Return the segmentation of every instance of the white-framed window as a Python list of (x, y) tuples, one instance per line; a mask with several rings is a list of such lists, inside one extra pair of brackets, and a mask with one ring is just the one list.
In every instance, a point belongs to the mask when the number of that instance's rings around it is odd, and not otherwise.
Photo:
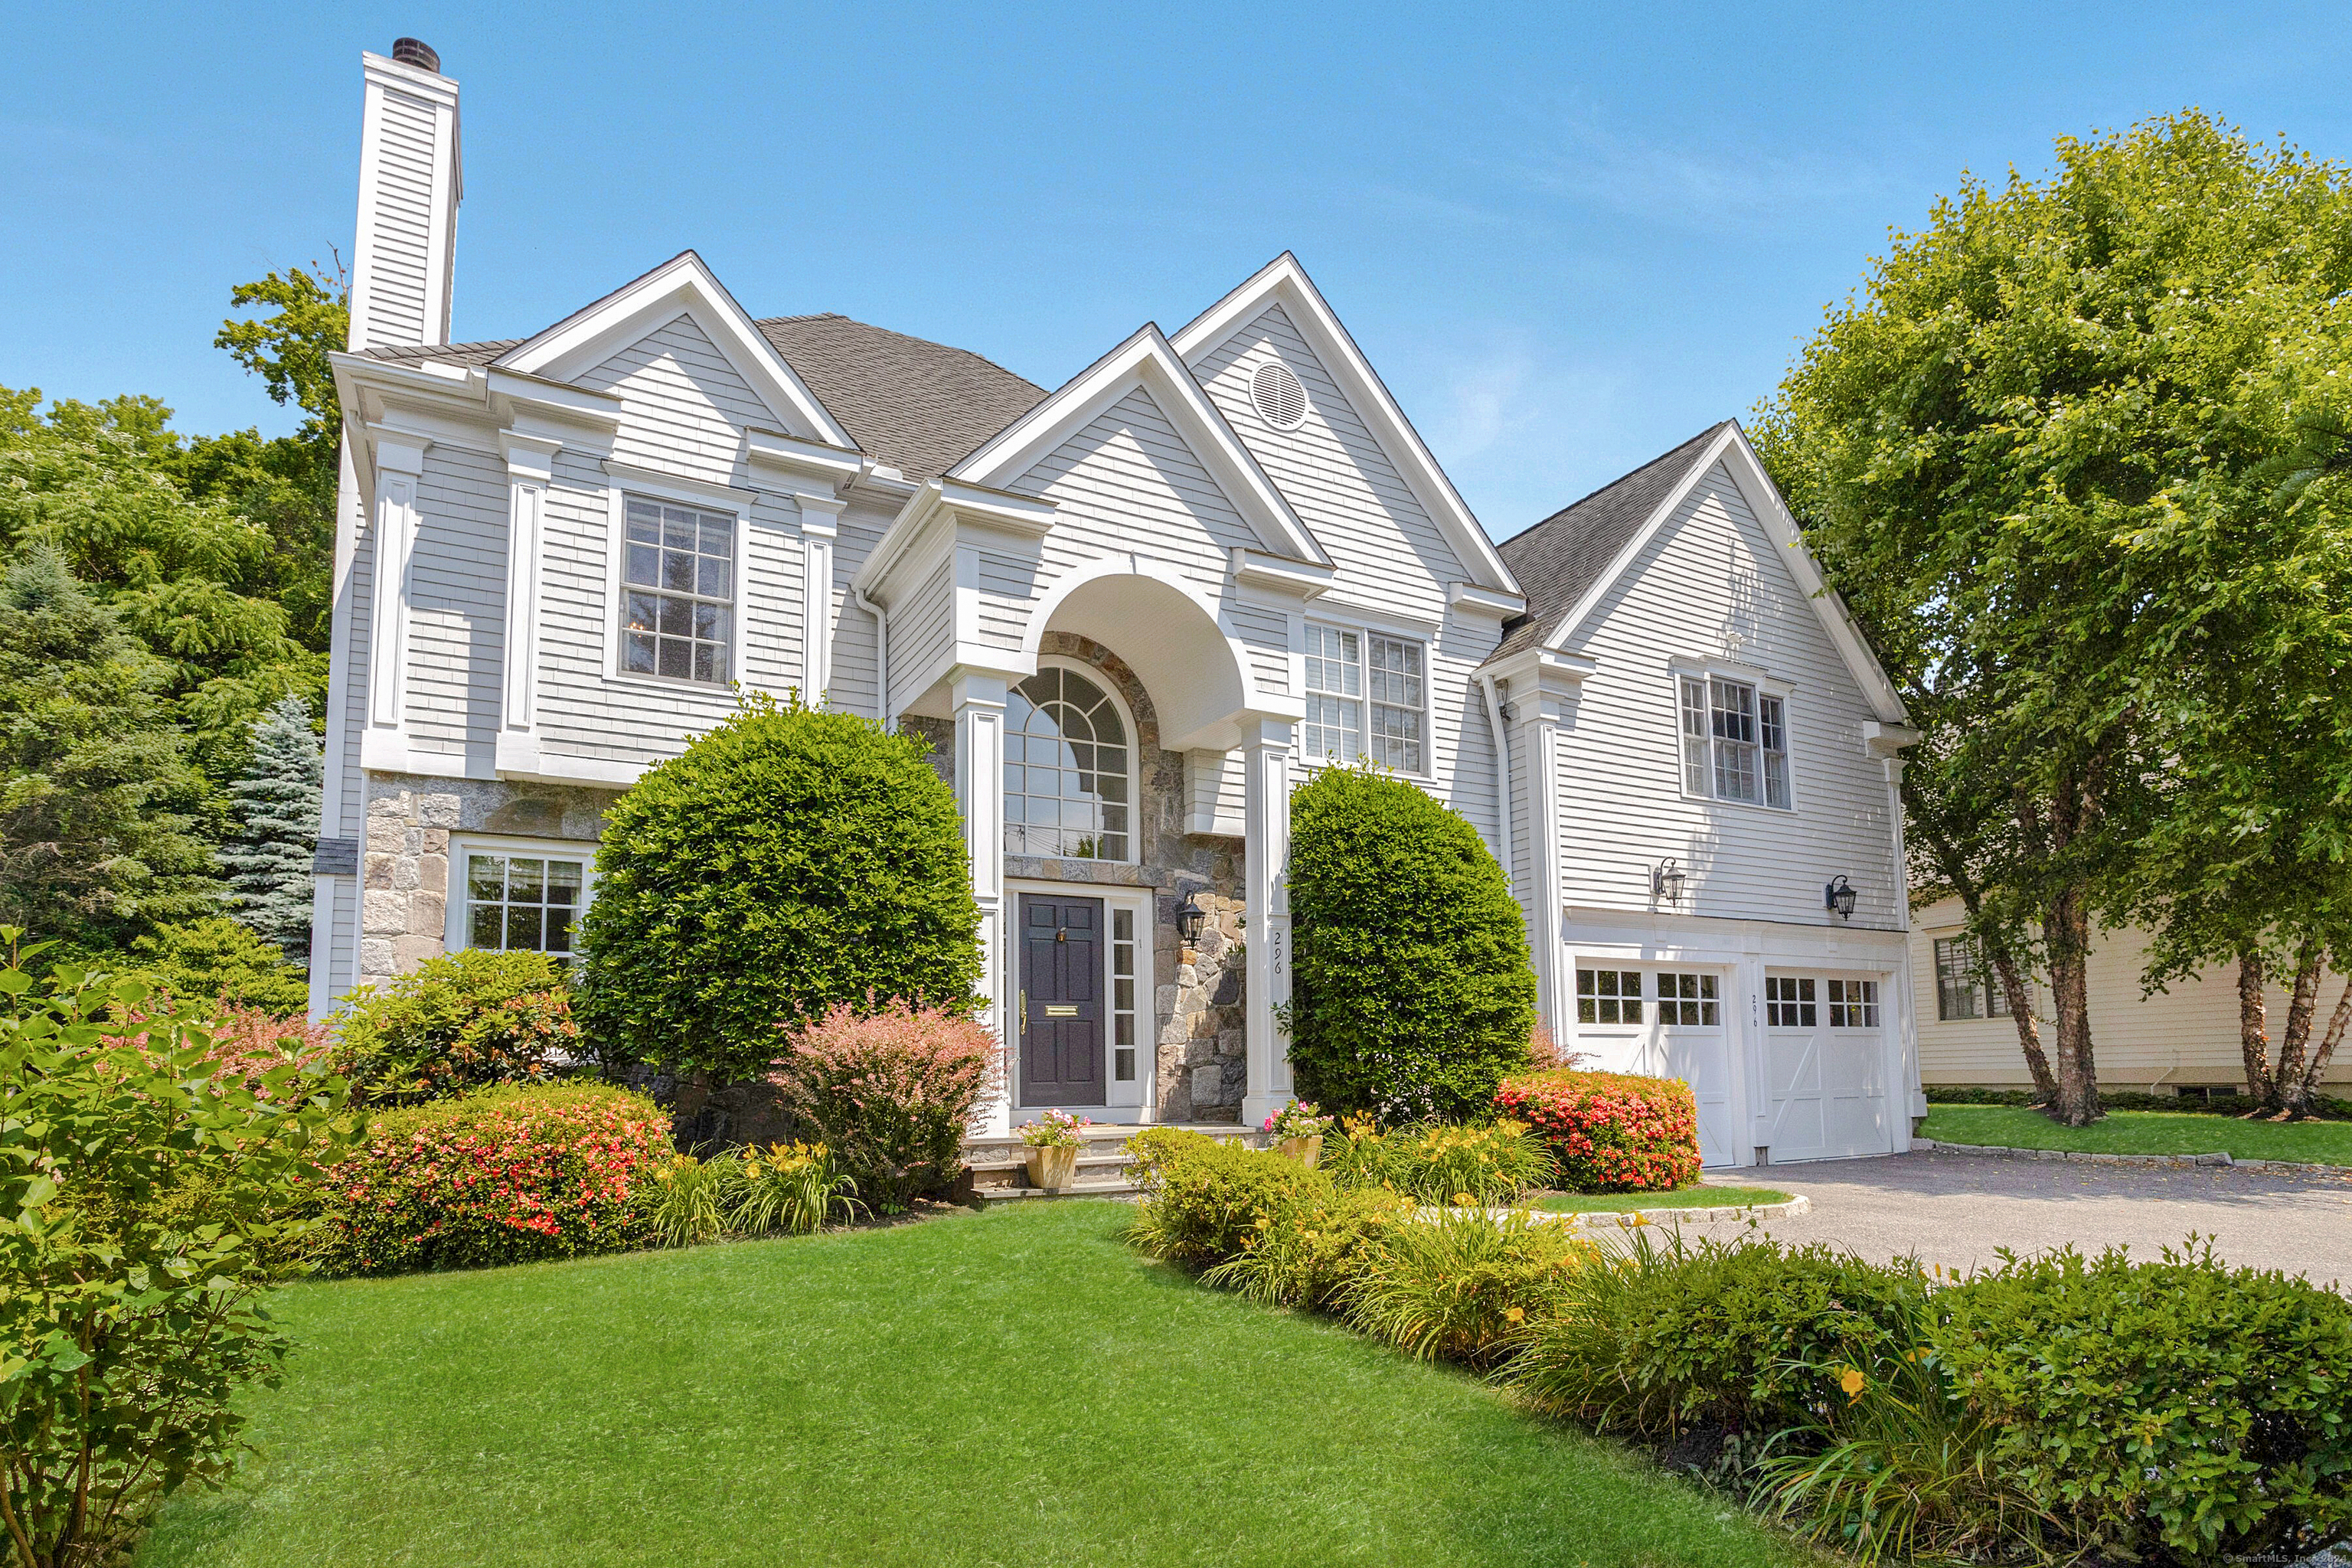
[(1720, 1023), (1720, 1003), (1717, 976), (1710, 973), (1661, 972), (1657, 976), (1657, 1004), (1660, 1022), (1669, 1026), (1717, 1027)]
[(1938, 1020), (1947, 1021), (2008, 1016), (2011, 1009), (1999, 980), (1981, 960), (1976, 942), (1966, 938), (1935, 939), (1934, 945)]
[(736, 596), (736, 518), (730, 513), (631, 494), (625, 500), (621, 569), (620, 669), (624, 672), (726, 687), (734, 678), (732, 653)]
[(1578, 968), (1578, 1022), (1584, 1023), (1639, 1025), (1643, 1020), (1643, 976), (1641, 971)]
[(574, 951), (575, 925), (592, 893), (593, 851), (459, 842), (452, 845), (453, 866), (460, 878), (460, 899), (453, 900), (451, 945), (498, 951), (532, 951), (567, 957)]
[(1383, 633), (1334, 627), (1312, 623), (1306, 627), (1306, 717), (1300, 739), (1306, 761), (1350, 763), (1360, 756), (1400, 773), (1420, 774), (1427, 773), (1427, 700), (1426, 650), (1423, 642)]
[(1832, 1028), (1876, 1028), (1880, 1021), (1879, 985), (1875, 980), (1854, 980), (1832, 978), (1826, 982), (1829, 1026)]
[(1105, 688), (1087, 673), (1052, 663), (1017, 685), (1010, 695), (1005, 716), (1004, 812), (1006, 852), (1018, 855), (1125, 861), (1135, 859), (1131, 818), (1134, 751), (1122, 710)]
[(1771, 1027), (1816, 1027), (1818, 1023), (1816, 981), (1811, 976), (1768, 976), (1765, 984), (1767, 1025)]
[(1136, 1080), (1138, 1062), (1138, 1008), (1139, 964), (1136, 910), (1114, 906), (1111, 910), (1110, 967), (1111, 971), (1112, 1080), (1122, 1084)]
[(1677, 677), (1685, 792), (1697, 796), (1790, 809), (1792, 805), (1785, 701), (1781, 697), (1762, 691), (1751, 683), (1720, 676), (1684, 674)]

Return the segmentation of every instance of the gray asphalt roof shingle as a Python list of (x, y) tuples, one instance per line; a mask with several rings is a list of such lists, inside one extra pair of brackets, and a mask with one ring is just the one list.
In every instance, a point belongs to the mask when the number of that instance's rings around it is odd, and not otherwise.
[[(935, 478), (1046, 397), (1046, 391), (972, 352), (922, 340), (830, 313), (761, 320), (754, 323), (866, 453), (916, 480)], [(407, 364), (432, 362), (482, 369), (527, 340), (514, 339), (458, 344), (383, 347), (368, 351), (370, 357)]]
[(1528, 613), (1510, 622), (1488, 663), (1539, 645), (1599, 578), (1730, 422), (1724, 421), (1499, 544), (1497, 550), (1528, 599)]

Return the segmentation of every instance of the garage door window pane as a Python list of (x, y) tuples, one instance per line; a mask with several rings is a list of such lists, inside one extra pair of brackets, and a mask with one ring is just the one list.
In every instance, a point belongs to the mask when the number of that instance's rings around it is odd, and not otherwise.
[(1717, 975), (1683, 973), (1661, 973), (1658, 976), (1658, 1005), (1660, 1021), (1670, 1026), (1715, 1026), (1719, 1025), (1719, 1001)]
[(1791, 977), (1768, 976), (1766, 983), (1767, 1026), (1811, 1028), (1818, 1026), (1816, 982), (1812, 977)]
[(1848, 980), (1832, 979), (1826, 982), (1830, 1027), (1876, 1028), (1879, 1024), (1878, 982), (1872, 980)]
[(1641, 972), (1580, 968), (1578, 973), (1578, 1015), (1580, 1023), (1618, 1024), (1640, 1024), (1643, 1019), (1643, 976)]

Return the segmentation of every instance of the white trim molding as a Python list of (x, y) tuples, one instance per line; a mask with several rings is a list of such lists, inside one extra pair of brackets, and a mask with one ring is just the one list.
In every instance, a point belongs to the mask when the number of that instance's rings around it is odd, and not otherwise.
[(411, 567), (421, 516), (420, 494), (426, 442), (377, 426), (371, 429), (376, 481), (372, 516), (373, 541), (373, 608), (369, 678), (370, 731), (402, 730)]

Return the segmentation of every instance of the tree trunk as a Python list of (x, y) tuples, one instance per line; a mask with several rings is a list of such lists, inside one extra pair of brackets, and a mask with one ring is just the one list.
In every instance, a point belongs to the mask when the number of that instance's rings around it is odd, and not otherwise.
[(2066, 887), (2049, 903), (2043, 923), (2044, 940), (2048, 945), (2056, 1051), (2054, 1072), (2056, 1094), (2048, 1110), (2053, 1119), (2067, 1126), (2085, 1126), (2101, 1117), (2087, 998), (2088, 917), (2080, 886)]
[(2293, 1114), (2304, 1075), (2310, 1034), (2316, 1010), (2324, 952), (2317, 943), (2306, 942), (2299, 952), (2289, 1012), (2274, 1069), (2273, 1099), (2279, 1110)]
[(1984, 942), (1985, 955), (2009, 1002), (2011, 1015), (2018, 1033), (2021, 1047), (2038, 1095), (2044, 1104), (2053, 1103), (2058, 1096), (2058, 1084), (2040, 1039), (2038, 1023), (2032, 1011), (2030, 988), (2015, 961), (2004, 943)]
[(2352, 979), (2348, 979), (2322, 1038), (2294, 1083), (2287, 1087), (2288, 1108), (2298, 1115), (2310, 1114), (2318, 1098), (2319, 1085), (2327, 1066), (2352, 1021)]
[(2276, 1084), (2269, 1061), (2265, 994), (2266, 972), (2263, 958), (2252, 952), (2242, 952), (2239, 963), (2238, 983), (2242, 1054), (2248, 1094), (2266, 1109), (2276, 1109)]

